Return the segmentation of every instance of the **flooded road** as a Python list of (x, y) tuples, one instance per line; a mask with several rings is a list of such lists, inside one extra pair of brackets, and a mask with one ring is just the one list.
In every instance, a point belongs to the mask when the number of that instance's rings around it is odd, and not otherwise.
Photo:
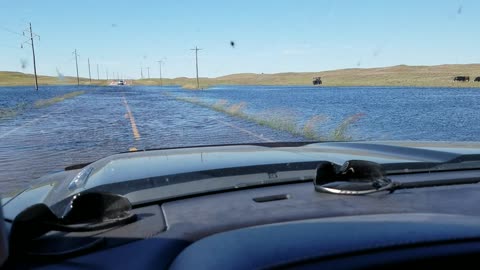
[[(480, 135), (480, 89), (473, 89), (349, 87), (290, 87), (242, 86), (216, 87), (207, 91), (188, 91), (175, 87), (150, 87), (134, 86), (108, 87), (44, 86), (36, 93), (29, 87), (0, 87), (0, 108), (10, 113), (0, 119), (0, 195), (34, 184), (35, 179), (47, 173), (60, 170), (69, 165), (93, 161), (111, 154), (133, 150), (199, 145), (283, 141), (299, 141), (308, 139), (300, 133), (312, 118), (323, 116), (314, 128), (317, 133), (328, 134), (346, 117), (356, 114), (363, 115), (350, 129), (353, 140), (427, 140), (476, 141)], [(270, 122), (278, 118), (287, 118), (300, 132), (288, 132), (289, 128), (277, 129), (253, 120), (245, 115), (262, 117), (267, 115)], [(49, 99), (80, 90), (86, 93), (46, 106), (35, 106), (39, 100)], [(242, 118), (215, 109), (218, 104), (228, 105), (242, 111)], [(193, 102), (184, 102), (186, 98)], [(201, 102), (203, 106), (194, 103)]]
[[(62, 87), (54, 87), (58, 94), (70, 91), (86, 90), (85, 94), (42, 108), (34, 108), (26, 109), (15, 117), (0, 120), (0, 193), (5, 193), (25, 187), (35, 179), (47, 173), (60, 170), (69, 165), (93, 161), (111, 154), (128, 151), (134, 148), (138, 149), (159, 148), (194, 145), (241, 143), (277, 140), (289, 141), (302, 139), (286, 133), (282, 134), (264, 127), (253, 128), (252, 123), (239, 119), (235, 119), (227, 115), (180, 101), (162, 93), (158, 88), (112, 87), (83, 88), (69, 87), (64, 92)], [(36, 100), (34, 95), (40, 95), (36, 99), (53, 97), (51, 93), (35, 93), (30, 90), (27, 102), (32, 102)], [(134, 120), (137, 132), (131, 128)]]

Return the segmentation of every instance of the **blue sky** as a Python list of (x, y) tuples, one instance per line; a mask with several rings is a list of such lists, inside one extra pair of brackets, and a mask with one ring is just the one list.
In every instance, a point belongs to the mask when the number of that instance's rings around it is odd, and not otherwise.
[[(400, 64), (421, 65), (480, 63), (480, 36), (477, 31), (480, 24), (480, 1), (441, 0), (431, 1), (356, 1), (311, 0), (271, 1), (250, 0), (234, 1), (184, 1), (180, 0), (128, 1), (103, 1), (97, 0), (59, 1), (14, 0), (0, 3), (0, 70), (18, 71), (32, 73), (31, 50), (19, 48), (25, 38), (12, 32), (22, 32), (31, 21), (34, 31), (42, 37), (36, 44), (38, 70), (40, 74), (55, 75), (59, 72), (66, 75), (75, 75), (75, 64), (72, 52), (78, 49), (80, 76), (88, 77), (87, 57), (92, 65), (92, 76), (97, 77), (96, 64), (100, 66), (100, 77), (105, 78), (105, 71), (119, 73), (128, 78), (139, 78), (142, 66), (146, 77), (150, 66), (150, 77), (158, 77), (159, 70), (157, 60), (164, 60), (163, 72), (165, 77), (195, 76), (194, 53), (190, 49), (196, 46), (205, 49), (199, 52), (200, 76), (214, 77), (234, 73), (252, 72), (263, 73), (319, 71), (343, 68), (390, 66)], [(230, 46), (230, 40), (236, 41), (235, 49)]]

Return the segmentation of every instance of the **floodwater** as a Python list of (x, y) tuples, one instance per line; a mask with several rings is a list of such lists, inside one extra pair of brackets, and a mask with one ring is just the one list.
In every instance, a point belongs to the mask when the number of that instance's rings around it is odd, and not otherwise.
[[(287, 118), (300, 128), (317, 115), (323, 120), (315, 125), (316, 132), (321, 135), (330, 134), (347, 116), (362, 115), (350, 128), (349, 133), (353, 140), (424, 140), (447, 141), (478, 141), (480, 136), (480, 89), (380, 87), (313, 87), (227, 86), (215, 87), (206, 91), (189, 91), (174, 87), (114, 86), (107, 87), (71, 86), (43, 86), (37, 93), (30, 87), (0, 87), (0, 195), (35, 184), (35, 179), (47, 173), (58, 171), (69, 165), (93, 161), (111, 154), (137, 149), (144, 149), (199, 145), (279, 141), (303, 141), (306, 137), (275, 129), (178, 99), (188, 98), (207, 104), (242, 104), (242, 109), (245, 114), (263, 117)], [(39, 100), (52, 98), (83, 89), (85, 94), (45, 107), (37, 108), (33, 104)], [(16, 115), (1, 117), (2, 110), (16, 111)]]

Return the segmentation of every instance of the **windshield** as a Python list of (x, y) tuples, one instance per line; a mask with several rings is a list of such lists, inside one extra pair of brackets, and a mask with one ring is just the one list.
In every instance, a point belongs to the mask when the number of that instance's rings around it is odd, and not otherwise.
[[(480, 132), (480, 68), (478, 27), (480, 4), (476, 1), (264, 1), (42, 1), (4, 1), (0, 12), (0, 195), (6, 195), (37, 183), (37, 178), (75, 164), (89, 163), (113, 154), (154, 149), (212, 145), (290, 142), (361, 141), (402, 141), (403, 145), (447, 151), (461, 143), (478, 141)], [(283, 162), (295, 162), (278, 156), (252, 152), (234, 157), (239, 164), (273, 164), (277, 158)], [(181, 172), (204, 169), (203, 156), (200, 163), (187, 170), (188, 158), (173, 158)], [(122, 160), (122, 169), (140, 165)], [(476, 147), (469, 154), (480, 154)], [(151, 159), (141, 163), (152, 165)], [(431, 141), (442, 143), (433, 147)], [(462, 151), (469, 152), (468, 143)]]

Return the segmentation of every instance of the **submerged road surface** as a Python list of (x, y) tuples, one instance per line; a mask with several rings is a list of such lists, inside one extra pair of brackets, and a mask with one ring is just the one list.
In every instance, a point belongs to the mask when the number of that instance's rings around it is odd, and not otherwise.
[[(349, 132), (354, 140), (422, 140), (445, 141), (480, 141), (480, 89), (474, 88), (359, 87), (257, 86), (218, 86), (205, 91), (188, 91), (175, 87), (111, 86), (107, 87), (69, 86), (41, 87), (37, 93), (30, 87), (0, 87), (0, 195), (35, 183), (35, 179), (47, 173), (60, 170), (69, 165), (93, 161), (115, 153), (146, 149), (201, 145), (282, 141), (298, 141), (306, 139), (281, 130), (295, 131), (304, 135), (313, 132), (329, 139), (342, 122), (346, 118), (353, 115), (360, 115), (359, 121), (350, 126)], [(59, 98), (77, 91), (86, 91), (81, 95), (68, 99)], [(240, 112), (240, 117), (234, 117), (225, 112), (225, 108), (230, 112)], [(256, 123), (266, 119), (270, 122), (263, 126)]]
[[(16, 116), (0, 120), (0, 194), (5, 194), (25, 187), (34, 183), (34, 179), (48, 173), (60, 170), (69, 165), (93, 161), (115, 153), (146, 149), (215, 144), (283, 141), (302, 140), (285, 132), (280, 132), (239, 119), (196, 105), (176, 100), (172, 96), (163, 94), (170, 88), (163, 88), (119, 86), (120, 87), (102, 87), (86, 89), (85, 94), (45, 107), (26, 109)], [(50, 98), (63, 93), (60, 87), (54, 88), (47, 93), (44, 98)], [(66, 87), (70, 91), (79, 90)]]

